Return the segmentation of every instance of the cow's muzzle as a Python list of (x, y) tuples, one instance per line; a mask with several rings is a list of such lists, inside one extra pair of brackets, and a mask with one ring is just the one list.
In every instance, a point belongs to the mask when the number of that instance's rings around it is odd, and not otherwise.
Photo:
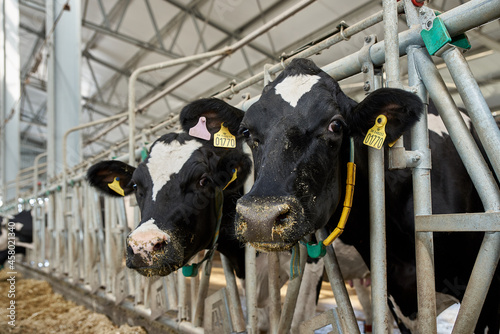
[(299, 202), (296, 198), (289, 196), (282, 196), (278, 197), (274, 196), (266, 197), (245, 196), (238, 201), (236, 209), (236, 228), (238, 239), (243, 242), (249, 243), (258, 250), (266, 252), (273, 251), (282, 251), (291, 248), (299, 239), (303, 232), (305, 218), (303, 209)]
[(147, 276), (165, 276), (178, 269), (182, 264), (182, 251), (177, 242), (164, 232), (158, 231), (144, 231), (146, 232), (132, 233), (127, 239), (126, 264), (128, 268), (133, 269), (142, 275)]

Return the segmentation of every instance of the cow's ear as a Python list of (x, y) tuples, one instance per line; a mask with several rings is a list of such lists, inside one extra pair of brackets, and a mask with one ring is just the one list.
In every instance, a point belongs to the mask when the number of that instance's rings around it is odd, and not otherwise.
[[(217, 132), (221, 129), (221, 124), (227, 127), (231, 133), (236, 136), (239, 127), (244, 115), (243, 111), (236, 108), (219, 99), (213, 98), (208, 98), (195, 101), (185, 106), (180, 113), (180, 119), (183, 130), (188, 133), (194, 128), (198, 129), (197, 124), (202, 130), (206, 128), (211, 135), (210, 138), (213, 138), (213, 134)], [(204, 122), (200, 121), (200, 118), (204, 118)]]
[(91, 166), (87, 172), (86, 178), (90, 185), (108, 195), (115, 196), (126, 196), (133, 192), (133, 186), (131, 183), (132, 175), (135, 170), (135, 168), (123, 162), (112, 160), (110, 161), (103, 161)]
[(387, 121), (385, 128), (387, 136), (385, 142), (389, 143), (393, 142), (418, 121), (423, 112), (423, 104), (418, 96), (400, 89), (387, 88), (383, 88), (375, 91), (369, 95), (350, 112), (346, 115), (351, 137), (362, 141), (366, 135), (367, 131), (374, 126), (377, 115), (386, 115)]
[(226, 154), (218, 161), (216, 171), (217, 174), (215, 178), (218, 185), (222, 188), (226, 188), (224, 192), (231, 192), (239, 189), (243, 187), (244, 183), (251, 172), (253, 164), (249, 156), (237, 150), (231, 150)]

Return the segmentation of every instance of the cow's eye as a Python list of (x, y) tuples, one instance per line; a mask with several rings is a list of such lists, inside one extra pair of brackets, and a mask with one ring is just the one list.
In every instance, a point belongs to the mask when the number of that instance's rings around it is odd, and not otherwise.
[(137, 184), (134, 183), (133, 186), (132, 185), (134, 191), (137, 191)]
[(241, 134), (246, 138), (249, 138), (250, 136), (250, 131), (248, 129), (244, 128), (241, 130)]
[(341, 132), (343, 125), (341, 121), (339, 120), (334, 120), (329, 124), (328, 129), (328, 131), (335, 133), (337, 133)]
[(203, 176), (199, 181), (199, 186), (201, 187), (205, 187), (209, 182), (208, 178), (205, 176)]

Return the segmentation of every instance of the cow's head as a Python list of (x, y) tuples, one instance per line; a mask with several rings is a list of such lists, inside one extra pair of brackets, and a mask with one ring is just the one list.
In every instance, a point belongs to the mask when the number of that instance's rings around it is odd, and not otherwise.
[[(137, 228), (128, 235), (127, 242), (127, 266), (144, 275), (167, 275), (186, 264), (190, 258), (202, 249), (210, 248), (216, 229), (216, 213), (215, 192), (226, 187), (223, 195), (228, 196), (239, 191), (251, 168), (251, 160), (243, 153), (240, 137), (236, 138), (236, 149), (214, 147), (214, 133), (218, 132), (223, 124), (232, 134), (236, 134), (244, 113), (218, 99), (202, 99), (187, 105), (181, 112), (181, 122), (184, 130), (188, 132), (202, 119), (198, 127), (198, 135), (206, 139), (195, 138), (187, 133), (171, 133), (163, 136), (154, 142), (150, 149), (148, 157), (135, 168), (121, 161), (106, 161), (98, 163), (88, 170), (87, 177), (90, 184), (108, 195), (115, 196), (126, 196), (134, 192), (142, 217)], [(236, 180), (231, 181), (236, 171)]]
[(422, 104), (419, 98), (413, 94), (398, 89), (380, 89), (366, 97), (364, 101), (358, 104), (343, 93), (336, 81), (309, 60), (298, 59), (291, 62), (275, 81), (266, 86), (260, 98), (245, 114), (240, 129), (252, 150), (254, 161), (255, 182), (253, 188), (237, 202), (237, 230), (240, 241), (251, 243), (256, 248), (263, 251), (283, 250), (289, 248), (306, 235), (324, 226), (337, 208), (345, 182), (341, 175), (349, 156), (349, 136), (353, 137), (358, 144), (362, 142), (367, 130), (372, 127), (378, 115), (384, 114), (388, 120), (386, 127), (386, 143), (393, 141), (418, 120), (422, 110)]

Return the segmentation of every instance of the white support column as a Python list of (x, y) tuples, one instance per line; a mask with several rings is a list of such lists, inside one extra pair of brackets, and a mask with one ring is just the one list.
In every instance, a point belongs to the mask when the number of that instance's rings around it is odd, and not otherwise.
[[(48, 137), (47, 141), (48, 155), (48, 176), (52, 177), (62, 172), (62, 144), (64, 133), (69, 129), (80, 124), (81, 95), (80, 90), (81, 49), (81, 1), (68, 1), (69, 10), (64, 10), (48, 43), (49, 52), (48, 61), (47, 102), (48, 124)], [(67, 147), (68, 166), (72, 166), (80, 162), (81, 142), (79, 133), (74, 133), (68, 136)], [(59, 0), (46, 0), (46, 24), (48, 32), (53, 27), (54, 23), (67, 1)]]
[(16, 194), (16, 188), (12, 186), (6, 189), (7, 183), (15, 180), (20, 169), (20, 114), (18, 101), (20, 97), (20, 67), (19, 44), (19, 5), (18, 0), (0, 0), (0, 83), (0, 93), (1, 149), (0, 156), (1, 162), (0, 167), (3, 198), (3, 202), (14, 199)]

